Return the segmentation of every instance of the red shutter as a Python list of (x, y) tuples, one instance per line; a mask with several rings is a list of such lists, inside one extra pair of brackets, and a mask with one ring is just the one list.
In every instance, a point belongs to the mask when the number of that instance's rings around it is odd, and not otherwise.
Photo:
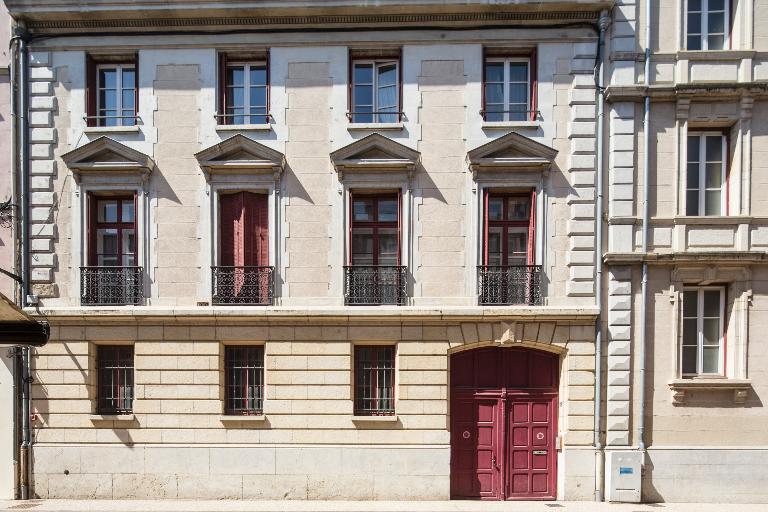
[(527, 250), (528, 265), (535, 265), (535, 250), (536, 246), (535, 242), (536, 212), (536, 192), (534, 189), (531, 193), (530, 205), (529, 220), (528, 245)]
[[(139, 105), (139, 91), (140, 87), (139, 82), (139, 66), (138, 53), (135, 58), (134, 65), (134, 78), (135, 82), (134, 97), (134, 115), (138, 117)], [(138, 119), (136, 119), (136, 124), (138, 124)]]
[(537, 58), (536, 49), (534, 49), (531, 54), (529, 63), (530, 83), (530, 120), (535, 121), (537, 113)]
[(398, 235), (397, 244), (397, 266), (401, 265), (401, 255), (402, 251), (401, 247), (402, 243), (402, 191), (398, 189), (397, 200), (398, 215), (397, 218), (397, 237)]
[(226, 111), (227, 69), (227, 57), (225, 53), (219, 53), (219, 94), (218, 113), (220, 117), (218, 119), (218, 124), (229, 124), (228, 121), (229, 118), (225, 117)]
[(91, 192), (88, 192), (86, 199), (86, 210), (87, 214), (86, 223), (87, 234), (86, 237), (88, 245), (87, 258), (87, 265), (92, 266), (97, 264), (96, 251), (96, 231), (95, 226), (96, 214), (96, 202), (95, 198)]
[(90, 55), (86, 55), (86, 115), (87, 117), (86, 122), (88, 127), (97, 126), (97, 119), (93, 116), (97, 115), (96, 101), (97, 97), (97, 86), (96, 65), (94, 60)]
[(482, 120), (485, 121), (486, 119), (486, 57), (486, 49), (487, 48), (483, 47), (482, 52), (482, 69), (481, 98)]
[(489, 234), (488, 225), (489, 194), (489, 190), (485, 188), (483, 196), (483, 265), (486, 266), (488, 265), (488, 238)]
[(242, 222), (242, 193), (220, 195), (220, 266), (234, 266), (243, 264), (237, 262), (237, 256), (238, 252), (242, 254), (238, 247), (239, 242), (242, 238), (241, 232)]
[(268, 195), (243, 191), (243, 247), (244, 251), (243, 260), (245, 266), (267, 266), (269, 259), (268, 207)]

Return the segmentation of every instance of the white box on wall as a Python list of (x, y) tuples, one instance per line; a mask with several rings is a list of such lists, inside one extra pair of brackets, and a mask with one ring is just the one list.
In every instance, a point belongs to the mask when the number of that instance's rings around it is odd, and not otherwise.
[(640, 503), (641, 499), (641, 488), (643, 452), (637, 451), (611, 451), (606, 453), (606, 501), (615, 502)]

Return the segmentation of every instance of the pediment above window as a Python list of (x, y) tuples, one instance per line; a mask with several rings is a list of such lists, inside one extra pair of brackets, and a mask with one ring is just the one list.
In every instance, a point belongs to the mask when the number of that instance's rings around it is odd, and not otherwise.
[(412, 173), (420, 159), (420, 153), (417, 151), (377, 133), (374, 133), (339, 149), (329, 155), (341, 181), (344, 173), (355, 172), (396, 173), (401, 172)]
[(467, 163), (475, 178), (483, 171), (533, 171), (544, 172), (548, 171), (558, 153), (555, 149), (513, 132), (485, 144), (467, 153)]
[(219, 174), (265, 174), (272, 175), (275, 180), (279, 179), (286, 163), (284, 154), (241, 134), (237, 134), (225, 140), (195, 154), (198, 161), (205, 174), (207, 180), (210, 181), (212, 175)]
[(156, 166), (151, 157), (126, 145), (107, 137), (101, 137), (62, 155), (62, 160), (73, 173), (75, 180), (79, 183), (83, 175), (96, 175), (105, 176), (132, 174), (140, 177), (145, 182)]

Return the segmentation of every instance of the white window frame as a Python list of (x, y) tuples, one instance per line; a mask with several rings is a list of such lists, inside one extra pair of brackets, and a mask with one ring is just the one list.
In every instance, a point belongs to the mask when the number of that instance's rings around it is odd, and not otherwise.
[[(510, 90), (512, 83), (510, 79), (510, 73), (509, 68), (511, 63), (525, 63), (527, 67), (526, 90), (526, 107), (524, 120), (529, 120), (531, 116), (531, 107), (532, 103), (531, 92), (531, 59), (527, 57), (487, 57), (483, 65), (484, 69), (489, 63), (503, 63), (504, 73), (503, 94), (504, 92), (504, 109), (502, 122), (508, 122), (512, 121), (510, 118)], [(485, 79), (483, 85), (484, 103), (483, 108), (486, 118), (490, 112), (487, 110), (488, 100), (485, 88), (488, 83), (487, 73), (485, 73)]]
[[(694, 131), (688, 133), (686, 140), (686, 149), (688, 146), (688, 141), (690, 137), (695, 137), (699, 138), (698, 173), (698, 198), (699, 204), (698, 213), (694, 216), (722, 216), (727, 215), (727, 200), (726, 196), (727, 184), (727, 172), (728, 142), (727, 135), (723, 133), (713, 132), (698, 132)], [(720, 210), (718, 215), (706, 215), (706, 194), (707, 190), (706, 185), (706, 139), (709, 137), (720, 137), (721, 141), (721, 175), (720, 198)], [(689, 165), (691, 161), (691, 155), (686, 154), (685, 185), (686, 206), (684, 210), (687, 216), (688, 207), (687, 204), (687, 192), (695, 189), (689, 186), (687, 173)]]
[[(244, 101), (242, 107), (234, 106), (235, 109), (242, 108), (245, 113), (231, 116), (232, 122), (228, 124), (238, 125), (233, 121), (237, 117), (241, 116), (248, 121), (240, 125), (257, 124), (268, 124), (270, 114), (269, 97), (269, 80), (268, 63), (265, 61), (227, 61), (223, 86), (225, 98), (230, 88), (228, 81), (228, 72), (229, 68), (240, 67), (244, 68), (244, 80), (243, 84), (244, 92)], [(250, 72), (252, 67), (264, 67), (266, 76), (264, 85), (265, 93), (265, 114), (255, 114), (251, 112), (250, 95), (250, 90), (252, 86), (250, 82)], [(252, 123), (252, 116), (261, 117), (265, 117), (260, 123)], [(223, 114), (228, 115), (227, 109), (229, 108), (225, 103)]]
[[(724, 21), (723, 44), (723, 48), (719, 48), (710, 50), (708, 46), (708, 40), (709, 34), (708, 30), (709, 4), (709, 0), (701, 0), (701, 11), (693, 11), (700, 13), (701, 21), (701, 28), (700, 39), (701, 49), (692, 51), (720, 51), (729, 49), (730, 33), (730, 0), (723, 0), (724, 4)], [(684, 41), (684, 48), (688, 50), (689, 21), (690, 5), (690, 0), (685, 0), (685, 10), (683, 14), (685, 26)]]
[[(137, 124), (138, 106), (136, 103), (136, 95), (135, 91), (138, 87), (136, 80), (136, 64), (99, 64), (96, 68), (96, 105), (97, 125), (106, 127), (108, 118), (117, 120), (117, 126), (133, 126)], [(119, 113), (117, 118), (109, 117), (100, 117), (102, 109), (101, 102), (101, 96), (102, 84), (100, 79), (102, 70), (116, 70), (116, 106), (115, 110)], [(122, 117), (124, 108), (122, 95), (123, 91), (122, 78), (124, 70), (134, 70), (134, 109), (133, 124), (125, 124), (127, 118)]]
[[(678, 372), (683, 378), (698, 377), (725, 376), (725, 352), (726, 348), (725, 339), (726, 332), (725, 317), (725, 310), (726, 306), (725, 301), (725, 287), (721, 286), (689, 286), (683, 288), (680, 317), (681, 318), (680, 329), (679, 354), (680, 361)], [(703, 313), (704, 291), (719, 291), (720, 295), (719, 320), (719, 325), (720, 329), (719, 336), (718, 371), (707, 373), (703, 372), (704, 335), (703, 328), (703, 324), (704, 318)], [(696, 331), (697, 337), (697, 350), (696, 373), (683, 373), (684, 359), (683, 342), (685, 334), (685, 320), (684, 311), (685, 306), (684, 302), (685, 292), (697, 292), (697, 327)]]
[[(373, 71), (372, 94), (372, 123), (383, 123), (380, 116), (396, 116), (395, 122), (399, 122), (400, 118), (400, 113), (402, 109), (400, 91), (401, 86), (400, 81), (400, 61), (397, 59), (353, 59), (351, 64), (352, 68), (352, 72), (350, 78), (352, 90), (350, 110), (351, 108), (351, 123), (356, 124), (365, 124), (355, 120), (355, 115), (362, 115), (367, 113), (356, 111), (356, 104), (355, 91), (357, 83), (355, 80), (355, 69), (357, 65), (371, 65)], [(391, 65), (395, 64), (395, 71), (397, 78), (395, 84), (396, 112), (379, 112), (378, 97), (378, 91), (379, 87), (378, 80), (378, 69), (383, 66)]]

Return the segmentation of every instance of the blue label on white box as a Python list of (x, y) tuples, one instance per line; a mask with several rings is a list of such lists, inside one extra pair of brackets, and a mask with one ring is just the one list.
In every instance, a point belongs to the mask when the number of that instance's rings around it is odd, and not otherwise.
[(633, 468), (629, 467), (620, 467), (619, 470), (619, 474), (622, 475), (632, 474), (634, 473)]

